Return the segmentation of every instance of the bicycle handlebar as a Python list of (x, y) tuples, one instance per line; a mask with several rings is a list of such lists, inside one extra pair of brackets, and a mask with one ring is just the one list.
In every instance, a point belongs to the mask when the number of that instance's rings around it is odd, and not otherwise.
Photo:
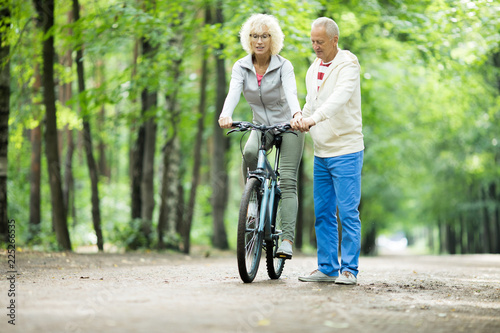
[(250, 122), (240, 121), (234, 121), (231, 126), (236, 127), (228, 132), (227, 135), (233, 132), (242, 132), (252, 130), (257, 130), (263, 132), (267, 132), (272, 130), (276, 130), (280, 133), (292, 133), (297, 134), (288, 130), (292, 129), (290, 123), (281, 123), (269, 126), (265, 125), (256, 125)]

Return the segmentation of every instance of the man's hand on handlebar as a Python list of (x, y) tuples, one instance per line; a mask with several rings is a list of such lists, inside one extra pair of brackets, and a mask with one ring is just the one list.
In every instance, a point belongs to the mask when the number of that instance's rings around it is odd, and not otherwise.
[(220, 128), (232, 128), (233, 124), (233, 122), (232, 117), (222, 117), (218, 120)]

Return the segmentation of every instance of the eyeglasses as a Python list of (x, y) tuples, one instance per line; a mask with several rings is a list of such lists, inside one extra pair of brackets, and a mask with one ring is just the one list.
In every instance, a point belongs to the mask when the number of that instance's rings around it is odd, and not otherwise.
[(249, 36), (253, 38), (253, 40), (257, 41), (260, 38), (262, 38), (263, 41), (267, 40), (270, 36), (271, 38), (271, 34), (268, 34), (266, 33), (262, 35), (254, 34), (250, 34)]

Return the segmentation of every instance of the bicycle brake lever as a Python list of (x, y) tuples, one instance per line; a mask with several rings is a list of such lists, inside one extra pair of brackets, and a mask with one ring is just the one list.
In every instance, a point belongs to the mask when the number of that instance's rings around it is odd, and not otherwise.
[(249, 128), (240, 122), (233, 122), (233, 124), (238, 127), (236, 127), (227, 132), (226, 135), (228, 135), (233, 132), (243, 132), (247, 130)]

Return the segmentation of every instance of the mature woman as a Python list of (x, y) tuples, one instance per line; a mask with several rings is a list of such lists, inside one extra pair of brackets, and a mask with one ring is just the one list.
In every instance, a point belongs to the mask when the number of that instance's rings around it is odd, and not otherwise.
[[(233, 67), (229, 90), (219, 120), (220, 128), (230, 128), (232, 124), (232, 114), (239, 101), (242, 91), (253, 112), (253, 122), (259, 124), (272, 125), (285, 122), (290, 122), (293, 117), (301, 115), (301, 109), (297, 97), (297, 91), (295, 77), (292, 64), (286, 59), (278, 55), (283, 46), (284, 35), (275, 16), (263, 14), (254, 14), (243, 24), (240, 34), (241, 44), (248, 55), (237, 61)], [(297, 131), (298, 135), (288, 134), (283, 135), (280, 166), (282, 198), (281, 216), (283, 224), (283, 241), (277, 253), (291, 258), (298, 203), (297, 198), (297, 173), (302, 154), (304, 142), (304, 134)], [(260, 144), (260, 137), (254, 130), (250, 135), (243, 152), (243, 176), (247, 175), (248, 170), (254, 170), (257, 165), (257, 155)]]

